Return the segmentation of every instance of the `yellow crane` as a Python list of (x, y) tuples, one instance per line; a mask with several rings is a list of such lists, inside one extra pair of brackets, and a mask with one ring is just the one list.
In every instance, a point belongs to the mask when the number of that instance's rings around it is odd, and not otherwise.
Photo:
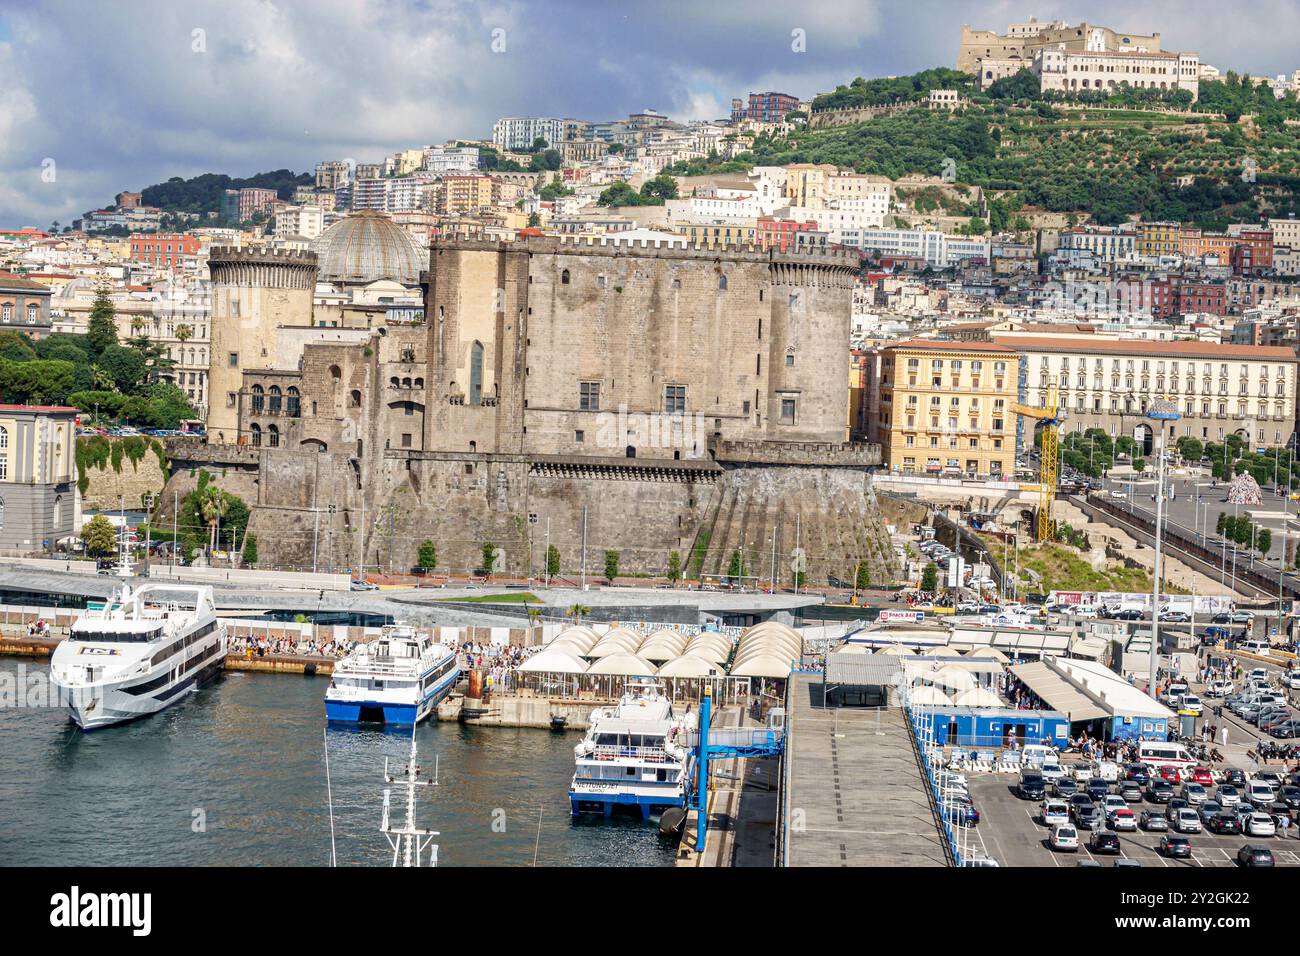
[(1052, 381), (1047, 387), (1043, 406), (1036, 407), (1014, 402), (1012, 409), (1016, 414), (1042, 424), (1042, 435), (1040, 451), (1040, 505), (1037, 518), (1037, 541), (1050, 541), (1054, 536), (1054, 527), (1052, 512), (1058, 477), (1059, 451), (1059, 426), (1064, 419), (1063, 410), (1058, 403), (1058, 384)]

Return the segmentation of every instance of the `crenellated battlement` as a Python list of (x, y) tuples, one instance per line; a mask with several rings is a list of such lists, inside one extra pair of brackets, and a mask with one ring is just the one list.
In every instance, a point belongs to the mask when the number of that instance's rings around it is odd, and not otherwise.
[(318, 266), (316, 253), (293, 250), (248, 250), (229, 247), (214, 247), (210, 252), (208, 262), (210, 276), (213, 284), (261, 288), (312, 290), (315, 285)]

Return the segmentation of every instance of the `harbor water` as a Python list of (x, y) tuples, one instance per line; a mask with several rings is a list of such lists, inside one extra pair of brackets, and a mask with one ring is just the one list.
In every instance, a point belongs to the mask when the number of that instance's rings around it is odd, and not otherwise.
[[(58, 708), (0, 707), (0, 865), (329, 865), (332, 831), (327, 799), (323, 697), (328, 678), (230, 672), (166, 711), (128, 724), (82, 734)], [(439, 831), (439, 865), (447, 866), (628, 866), (671, 866), (675, 847), (641, 820), (571, 819), (567, 795), (577, 734), (429, 722), (417, 729), (420, 763), (432, 777), (436, 757), (439, 786), (419, 790), (417, 825)], [(388, 865), (392, 853), (380, 829), (385, 756), (397, 773), (409, 755), (409, 732), (331, 728), (327, 735), (334, 813), (334, 843), (339, 865)], [(20, 668), (47, 676), (47, 664), (0, 658), (0, 682), (15, 681)], [(404, 791), (393, 790), (394, 820), (404, 817)]]

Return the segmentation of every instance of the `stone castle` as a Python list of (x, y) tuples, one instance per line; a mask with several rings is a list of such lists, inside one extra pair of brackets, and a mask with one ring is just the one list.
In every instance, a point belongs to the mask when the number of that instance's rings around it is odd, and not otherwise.
[(324, 328), (313, 313), (314, 255), (214, 250), (209, 261), (213, 287), (211, 398), (206, 442), (178, 441), (171, 447), (178, 489), (184, 494), (201, 466), (250, 504), (261, 564), (300, 568), (411, 567), (423, 539), (435, 542), (441, 568), (464, 572), (479, 567), (484, 541), (502, 550), (499, 573), (541, 572), (547, 543), (560, 548), (564, 577), (576, 577), (584, 563), (589, 577), (600, 576), (605, 549), (619, 550), (624, 573), (662, 574), (673, 549), (690, 573), (725, 573), (734, 550), (743, 549), (745, 566), (785, 579), (796, 536), (807, 554), (809, 579), (849, 576), (858, 559), (872, 562), (874, 580), (892, 576), (892, 560), (865, 471), (880, 460), (878, 446), (849, 443), (846, 349), (856, 258), (837, 254), (705, 249), (652, 239), (564, 239), (528, 235), (509, 242), (462, 240), (434, 243), (422, 276), (423, 315), (396, 317), (381, 307)]

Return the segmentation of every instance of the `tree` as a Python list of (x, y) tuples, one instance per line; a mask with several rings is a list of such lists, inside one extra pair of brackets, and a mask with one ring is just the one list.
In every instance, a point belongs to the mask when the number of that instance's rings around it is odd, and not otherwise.
[(437, 567), (437, 555), (436, 548), (433, 542), (429, 540), (425, 540), (420, 545), (418, 551), (418, 566), (427, 571), (431, 571)]
[(96, 557), (112, 553), (115, 549), (117, 536), (113, 526), (104, 515), (95, 515), (82, 529), (81, 536), (89, 554)]
[(575, 624), (580, 622), (583, 617), (591, 612), (591, 607), (576, 603), (569, 607), (568, 614), (573, 620)]
[(241, 563), (247, 566), (255, 566), (258, 561), (258, 543), (256, 534), (245, 534), (241, 556)]
[(743, 568), (743, 558), (739, 549), (735, 549), (731, 557), (727, 572), (727, 576), (733, 580), (741, 578)]
[(102, 354), (105, 349), (118, 343), (115, 319), (115, 309), (109, 297), (109, 289), (105, 286), (101, 286), (97, 290), (89, 315), (87, 338), (90, 346), (96, 356)]
[(498, 562), (499, 556), (499, 551), (496, 545), (491, 542), (485, 542), (482, 547), (482, 570), (485, 577), (490, 577), (494, 571)]
[(932, 560), (925, 567), (922, 574), (921, 587), (922, 591), (934, 592), (938, 586), (938, 567)]
[(1220, 536), (1225, 536), (1226, 526), (1231, 517), (1225, 512), (1220, 512), (1217, 519), (1215, 529), (1215, 533)]
[(604, 557), (604, 572), (608, 583), (613, 584), (619, 573), (620, 553), (615, 550), (606, 550)]
[(668, 580), (674, 584), (680, 581), (682, 574), (682, 566), (680, 553), (677, 551), (671, 551), (668, 557), (667, 576)]
[(1181, 436), (1176, 443), (1178, 452), (1184, 461), (1191, 462), (1200, 461), (1204, 454), (1204, 447), (1199, 439), (1191, 436)]
[(135, 349), (113, 344), (103, 350), (98, 363), (112, 379), (117, 390), (126, 393), (134, 392), (144, 379), (147, 372), (147, 362), (141, 352)]
[(860, 591), (868, 588), (871, 584), (869, 563), (865, 560), (858, 561), (855, 577), (855, 589)]
[(1138, 473), (1142, 473), (1146, 467), (1146, 461), (1142, 458), (1136, 458), (1132, 463), (1133, 470)]
[(175, 326), (175, 337), (183, 344), (193, 336), (193, 328), (189, 324), (183, 323)]
[(1262, 557), (1266, 557), (1271, 548), (1272, 542), (1272, 535), (1270, 529), (1266, 528), (1261, 528), (1256, 532), (1255, 544), (1256, 550), (1260, 553)]
[(560, 573), (561, 567), (560, 551), (556, 545), (548, 545), (546, 555), (546, 571), (548, 576), (554, 577)]
[(216, 550), (218, 545), (217, 536), (217, 530), (222, 518), (226, 517), (230, 506), (230, 498), (218, 488), (212, 485), (207, 485), (200, 494), (199, 501), (199, 510), (203, 520), (210, 530), (210, 550)]

